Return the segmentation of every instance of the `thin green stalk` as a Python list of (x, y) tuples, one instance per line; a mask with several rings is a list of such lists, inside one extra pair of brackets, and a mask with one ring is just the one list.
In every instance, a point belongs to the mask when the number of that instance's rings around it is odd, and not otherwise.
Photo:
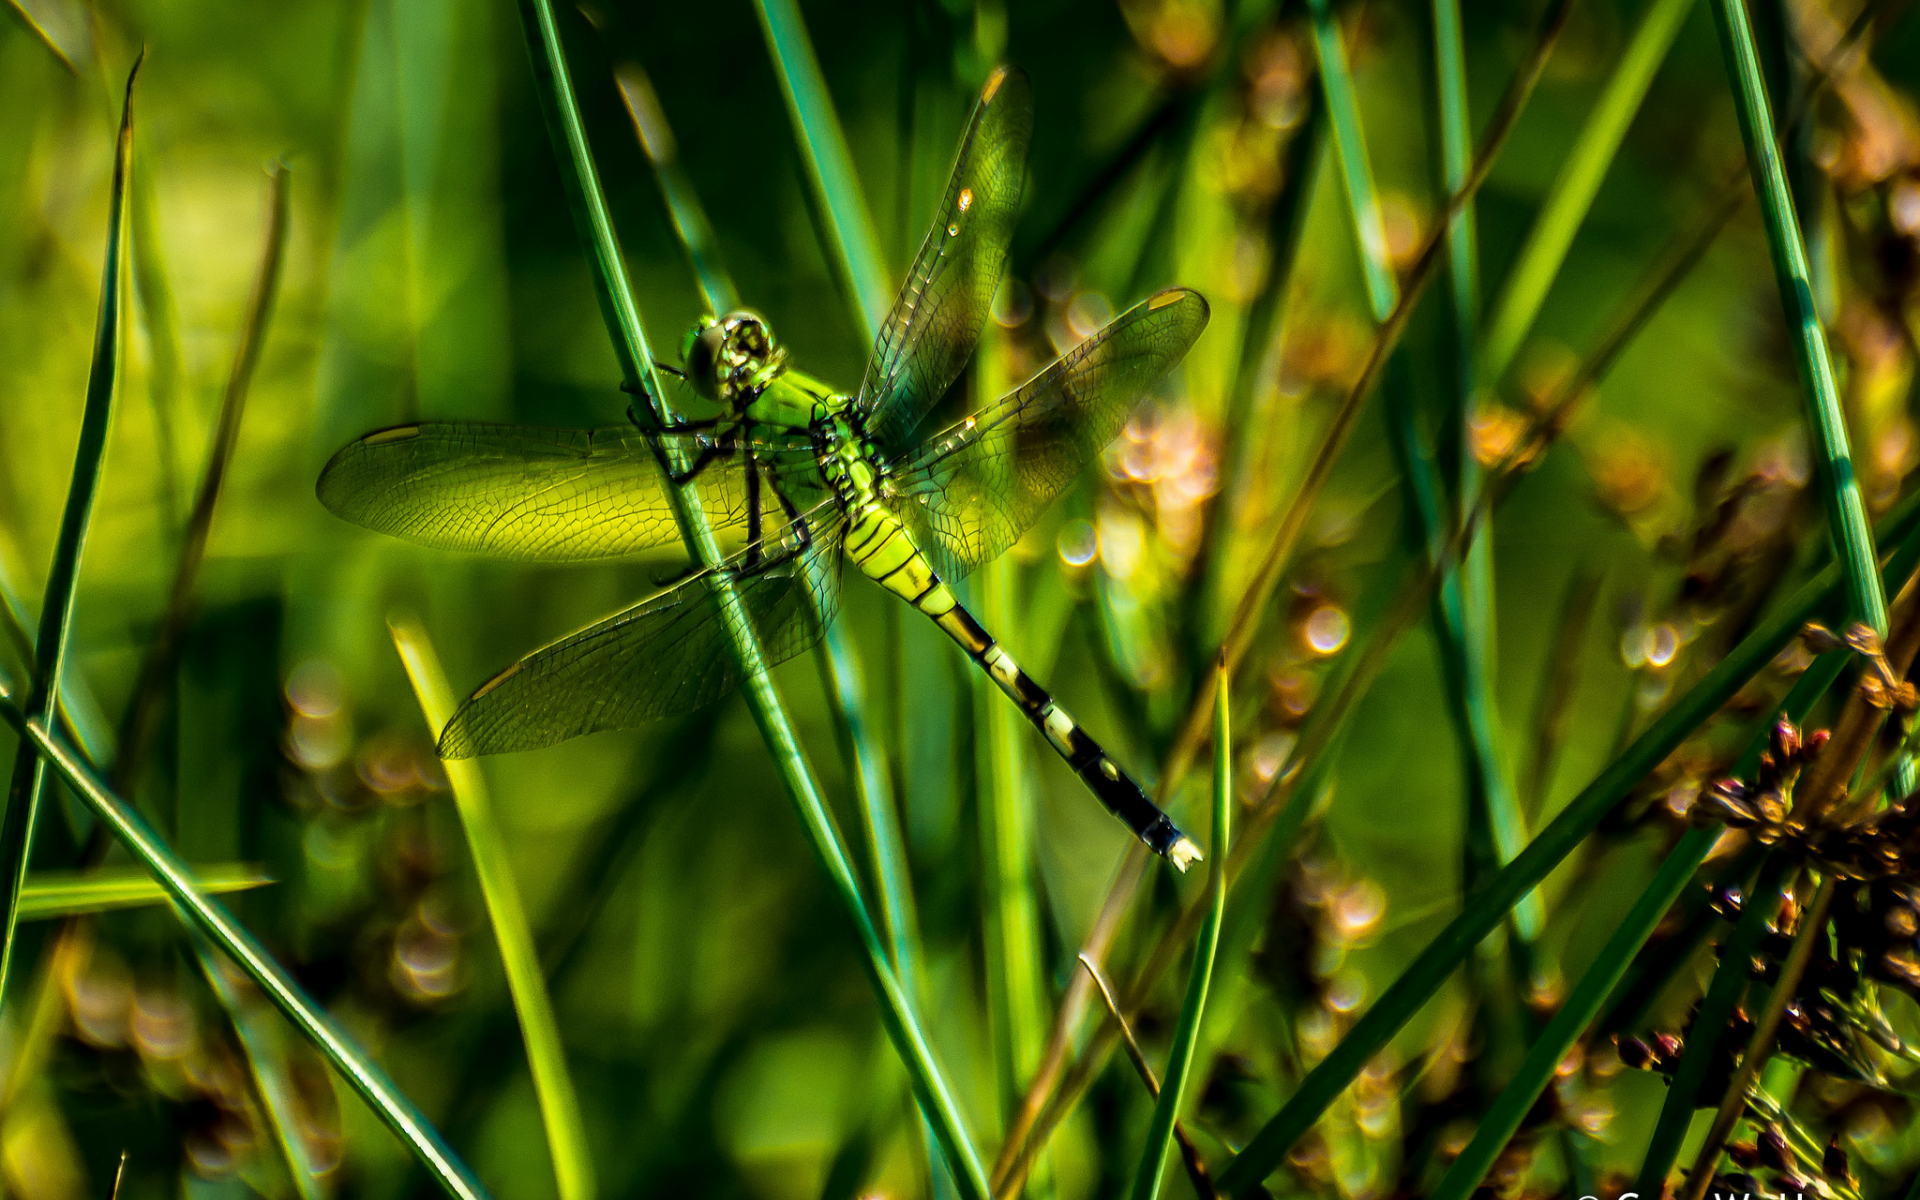
[(30, 746), (61, 775), (93, 812), (165, 889), (185, 921), (203, 933), (244, 971), (424, 1164), (448, 1193), (462, 1200), (485, 1200), (485, 1190), (432, 1126), (319, 1005), (305, 994), (289, 974), (219, 905), (198, 889), (191, 871), (126, 801), (114, 794), (73, 749), (49, 731), (49, 723), (39, 715), (28, 716), (0, 680), (0, 717), (23, 736), (23, 747)]
[[(1021, 716), (983, 672), (972, 672), (972, 690), (981, 733), (979, 807), (986, 894), (989, 990), (994, 1021), (995, 1047), (1002, 1085), (1001, 1100), (1014, 1102), (1040, 1061), (1045, 1033), (1041, 930), (1033, 883), (1031, 795)], [(991, 630), (1016, 627), (1016, 571), (1010, 556), (1002, 556), (974, 575), (982, 622)], [(971, 377), (976, 408), (982, 408), (999, 395), (1004, 374), (999, 331), (989, 326), (975, 354)]]
[[(1197, 941), (1185, 997), (1174, 1031), (1165, 1080), (1159, 1091), (1149, 1126), (1146, 1147), (1134, 1179), (1133, 1200), (1158, 1200), (1174, 1126), (1187, 1087), (1212, 976), (1225, 908), (1233, 787), (1229, 688), (1223, 678), (1216, 688), (1214, 731), (1213, 832), (1209, 847), (1208, 916)], [(1227, 668), (1224, 653), (1218, 660), (1217, 672), (1224, 674)]]
[(709, 311), (719, 316), (738, 306), (738, 292), (719, 255), (716, 235), (679, 157), (677, 142), (647, 75), (639, 66), (629, 63), (616, 69), (616, 80), (635, 133), (654, 171), (676, 235), (687, 256)]
[[(1382, 1047), (1427, 1003), (1476, 945), (1502, 921), (1508, 908), (1539, 884), (1646, 775), (1727, 702), (1793, 638), (1805, 622), (1825, 610), (1848, 582), (1840, 564), (1830, 564), (1799, 590), (1700, 679), (1548, 824), (1410, 964), (1307, 1077), (1279, 1113), (1269, 1120), (1220, 1176), (1222, 1191), (1250, 1195)], [(1883, 541), (1905, 536), (1920, 517), (1919, 493), (1900, 504), (1882, 525)]]
[[(63, 672), (82, 556), (101, 476), (119, 368), (125, 250), (123, 232), (132, 137), (132, 93), (141, 63), (137, 59), (128, 76), (114, 159), (105, 254), (92, 359), (73, 473), (43, 602), (34, 659), (32, 688), (25, 711), (51, 728), (58, 709), (58, 684)], [(46, 764), (30, 744), (17, 751), (4, 814), (0, 814), (0, 1009), (4, 1008), (5, 989), (14, 952), (18, 908), (47, 775)]]
[(1846, 427), (1823, 330), (1814, 301), (1804, 246), (1774, 128), (1744, 0), (1715, 0), (1716, 20), (1756, 194), (1760, 203), (1781, 300), (1819, 454), (1830, 534), (1848, 571), (1851, 615), (1884, 636), (1887, 630), (1886, 601), (1873, 560), (1873, 545), (1850, 455)]
[(1742, 1049), (1742, 1056), (1697, 1155), (1695, 1165), (1682, 1194), (1685, 1200), (1702, 1200), (1714, 1174), (1714, 1168), (1737, 1121), (1746, 1110), (1748, 1095), (1773, 1047), (1787, 1006), (1797, 991), (1816, 947), (1828, 937), (1828, 918), (1837, 890), (1837, 879), (1829, 875), (1818, 884), (1813, 900), (1801, 917), (1801, 923), (1766, 1004), (1746, 1045)]
[(111, 780), (115, 791), (133, 795), (163, 696), (173, 681), (186, 631), (194, 610), (198, 580), (225, 474), (234, 452), (251, 380), (259, 359), (277, 292), (284, 256), (288, 225), (288, 168), (277, 162), (270, 172), (267, 225), (259, 267), (252, 288), (209, 453), (186, 528), (163, 620), (142, 662), (124, 718)]
[[(826, 629), (821, 648), (824, 678), (863, 815), (892, 967), (911, 998), (918, 998), (919, 962), (917, 923), (904, 842), (890, 773), (867, 716), (865, 678), (856, 645), (841, 627), (821, 616)], [(717, 239), (698, 195), (678, 160), (677, 143), (645, 73), (630, 64), (615, 73), (631, 121), (653, 168), (671, 219), (709, 311), (718, 315), (738, 307), (738, 291), (718, 252)], [(939, 1154), (934, 1130), (922, 1123), (930, 1158)], [(867, 314), (860, 309), (855, 315), (865, 327)], [(865, 329), (869, 337), (877, 336), (877, 326)]]
[[(118, 750), (112, 727), (85, 678), (70, 661), (64, 664), (59, 690), (59, 727), (64, 735), (96, 762), (110, 761)], [(24, 671), (31, 675), (36, 640), (35, 625), (4, 566), (0, 563), (0, 621)]]
[(780, 79), (788, 110), (800, 142), (810, 190), (835, 251), (828, 258), (846, 293), (865, 316), (869, 342), (884, 320), (891, 299), (877, 233), (853, 168), (851, 154), (795, 0), (756, 0), (756, 10)]
[(206, 937), (189, 927), (195, 959), (211, 991), (227, 1014), (248, 1064), (256, 1101), (268, 1125), (299, 1200), (324, 1200), (325, 1194), (299, 1133), (294, 1109), (296, 1091), (282, 1042), (268, 1015), (253, 993), (243, 994), (228, 975), (225, 964)]
[(1308, 8), (1322, 87), (1358, 246), (1364, 282), (1375, 322), (1384, 322), (1397, 303), (1399, 290), (1389, 260), (1385, 231), (1359, 117), (1358, 104), (1340, 31), (1330, 12), (1329, 0), (1309, 0)]
[[(1568, 1051), (1603, 1010), (1643, 946), (1719, 840), (1719, 828), (1690, 830), (1668, 853), (1660, 869), (1534, 1043), (1511, 1081), (1488, 1109), (1471, 1142), (1446, 1173), (1430, 1200), (1464, 1200), (1474, 1191), (1555, 1076)], [(1798, 721), (1838, 678), (1851, 654), (1842, 650), (1826, 655), (1804, 673), (1780, 704), (1781, 713)], [(1771, 717), (1754, 731), (1736, 774), (1749, 769), (1769, 740)], [(1920, 539), (1911, 539), (1904, 552), (1920, 547)]]
[[(520, 1024), (529, 1068), (545, 1131), (561, 1200), (592, 1200), (596, 1190), (592, 1159), (534, 937), (514, 874), (505, 836), (495, 816), (486, 781), (475, 759), (448, 759), (444, 765), (501, 958), (510, 995)], [(390, 617), (389, 629), (430, 732), (437, 737), (458, 706), (425, 629), (409, 616)]]
[(1531, 328), (1656, 73), (1665, 58), (1694, 0), (1652, 0), (1554, 181), (1496, 301), (1488, 325), (1482, 365), (1488, 383), (1497, 383), (1506, 373)]
[[(164, 903), (169, 899), (164, 889), (145, 872), (136, 868), (116, 868), (82, 872), (36, 872), (28, 877), (21, 894), (18, 918), (23, 921), (49, 919)], [(257, 868), (241, 864), (212, 864), (195, 869), (194, 885), (208, 896), (255, 889), (275, 882)]]
[[(877, 931), (844, 846), (772, 681), (754, 627), (730, 579), (722, 573), (710, 576), (714, 598), (731, 637), (743, 677), (742, 691), (817, 855), (858, 934), (885, 1027), (907, 1071), (917, 1100), (933, 1127), (968, 1200), (985, 1200), (987, 1189), (979, 1159), (965, 1131), (960, 1112)], [(589, 255), (596, 289), (627, 387), (650, 398), (663, 397), (566, 65), (551, 0), (522, 0), (520, 9), (539, 96), (583, 242)], [(694, 481), (665, 489), (691, 555), (705, 565), (721, 558)], [(664, 449), (663, 469), (679, 474), (686, 470), (677, 447)]]

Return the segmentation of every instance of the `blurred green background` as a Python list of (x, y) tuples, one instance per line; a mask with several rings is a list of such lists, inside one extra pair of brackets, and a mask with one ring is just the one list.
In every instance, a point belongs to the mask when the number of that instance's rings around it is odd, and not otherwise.
[[(526, 651), (651, 592), (675, 560), (554, 569), (433, 554), (351, 528), (319, 507), (312, 483), (329, 454), (360, 432), (417, 417), (614, 425), (626, 406), (510, 5), (417, 0), (225, 5), (26, 0), (0, 27), (0, 570), (31, 615), (53, 551), (86, 384), (120, 83), (140, 47), (127, 362), (75, 618), (74, 665), (111, 730), (161, 616), (265, 229), (266, 163), (292, 169), (288, 265), (213, 531), (195, 613), (137, 801), (191, 862), (259, 864), (276, 883), (230, 899), (235, 910), (390, 1069), (501, 1197), (555, 1194), (538, 1108), (458, 820), (384, 619), (417, 613), (461, 694)], [(1371, 320), (1331, 149), (1312, 149), (1303, 232), (1277, 325), (1248, 341), (1245, 314), (1274, 266), (1273, 207), (1318, 88), (1300, 6), (1252, 17), (1203, 0), (803, 5), (894, 279), (918, 245), (975, 88), (1003, 58), (1032, 74), (1037, 113), (1026, 205), (993, 337), (1018, 375), (1161, 285), (1199, 288), (1215, 315), (1175, 380), (1016, 550), (1010, 650), (1127, 763), (1149, 780), (1333, 404), (1365, 356)], [(920, 1130), (849, 934), (744, 707), (733, 698), (687, 718), (484, 762), (544, 956), (602, 1194), (790, 1197), (924, 1194)], [(1781, 579), (1796, 580), (1820, 543), (1801, 405), (1759, 221), (1749, 205), (1734, 220), (1494, 522), (1496, 699), (1523, 805), (1549, 815), (1734, 638)], [(1205, 1148), (1239, 1143), (1459, 904), (1465, 784), (1431, 628), (1422, 621), (1360, 705), (1251, 958), (1217, 985), (1195, 1121)], [(646, 72), (741, 291), (809, 372), (853, 388), (867, 354), (828, 266), (776, 75), (749, 3), (566, 8), (561, 25), (650, 336), (667, 361), (702, 304), (612, 80), (621, 63)], [(24, 1200), (105, 1195), (125, 1150), (124, 1196), (286, 1193), (229, 1028), (167, 909), (110, 913), (57, 981), (64, 1007), (45, 1067), (19, 1084), (0, 1131), (0, 1179)], [(991, 988), (975, 680), (961, 655), (876, 589), (849, 582), (841, 621), (859, 646), (908, 841), (924, 954), (924, 1016), (979, 1141), (991, 1152), (1032, 1064), (1010, 1063)], [(1885, 509), (1920, 453), (1909, 411), (1920, 186), (1920, 23), (1905, 21), (1846, 69), (1807, 141), (1822, 217), (1811, 224), (1869, 508)], [(1481, 397), (1472, 436), (1487, 445), (1566, 374), (1739, 158), (1739, 131), (1708, 10), (1687, 16), (1512, 371)], [(1339, 465), (1235, 695), (1245, 790), (1262, 793), (1340, 656), (1379, 619), (1409, 563), (1406, 499), (1376, 402)], [(1435, 1000), (1291, 1176), (1302, 1194), (1376, 1196), (1419, 1185), (1413, 1114), (1482, 1064), (1461, 991)], [(1428, 6), (1370, 2), (1339, 8), (1393, 253), (1408, 255), (1440, 206)], [(1497, 289), (1645, 4), (1582, 3), (1477, 204), (1486, 293)], [(1023, 744), (1037, 922), (1033, 1011), (1050, 1020), (1128, 837), (1030, 737)], [(1705, 772), (1696, 761), (1652, 781), (1653, 816), (1622, 825), (1547, 886), (1551, 957), (1576, 978), (1678, 828), (1655, 794)], [(424, 1195), (433, 1185), (311, 1053), (291, 1046), (301, 1138), (337, 1195)], [(1039, 1186), (1064, 1197), (1114, 1194), (1131, 1175), (1151, 1102), (1117, 1058), (1057, 1138)], [(1652, 1077), (1594, 1072), (1574, 1108), (1599, 1168), (1635, 1163), (1664, 1091)], [(867, 858), (818, 664), (803, 657), (776, 676), (857, 857)], [(1528, 44), (1538, 5), (1500, 0), (1465, 12), (1469, 98), (1482, 123)], [(1446, 408), (1450, 366), (1441, 305), (1430, 299), (1408, 339), (1411, 392), (1429, 428)], [(1899, 1100), (1849, 1146), (1892, 1179), (1920, 1152)], [(1157, 871), (1117, 955), (1128, 962), (1198, 884)], [(1803, 46), (1830, 49), (1854, 6), (1759, 1)], [(71, 804), (43, 824), (35, 867), (70, 867), (86, 827)], [(1139, 1026), (1157, 1058), (1180, 999), (1170, 978)], [(1562, 736), (1535, 727), (1555, 680), (1573, 689)], [(37, 924), (11, 989), (25, 995), (49, 926)], [(1203, 780), (1171, 804), (1190, 829), (1205, 824)], [(1694, 993), (1673, 994), (1649, 1019), (1677, 1023)], [(12, 1002), (0, 1046), (30, 1036)], [(1250, 398), (1229, 421), (1237, 371)]]

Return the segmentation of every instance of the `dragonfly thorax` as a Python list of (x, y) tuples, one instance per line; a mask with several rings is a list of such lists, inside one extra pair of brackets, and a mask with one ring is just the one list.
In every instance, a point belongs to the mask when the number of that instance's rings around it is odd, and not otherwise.
[(686, 375), (700, 396), (738, 410), (747, 407), (786, 369), (787, 353), (778, 347), (765, 320), (752, 312), (736, 311), (721, 317), (706, 316), (688, 332), (682, 348)]

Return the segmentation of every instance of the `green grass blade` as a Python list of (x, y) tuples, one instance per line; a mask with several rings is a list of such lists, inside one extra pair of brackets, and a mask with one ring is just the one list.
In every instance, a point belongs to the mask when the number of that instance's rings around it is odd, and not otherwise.
[(1340, 31), (1330, 12), (1329, 0), (1308, 0), (1311, 26), (1322, 86), (1358, 246), (1370, 309), (1376, 322), (1384, 322), (1399, 300), (1399, 289), (1389, 261), (1385, 230), (1359, 118), (1358, 104)]
[(1507, 371), (1531, 328), (1652, 81), (1695, 0), (1652, 0), (1554, 181), (1496, 301), (1488, 325), (1482, 364), (1487, 381), (1497, 383)]
[[(718, 575), (712, 586), (743, 671), (742, 691), (816, 853), (858, 934), (885, 1028), (906, 1069), (917, 1100), (934, 1129), (968, 1200), (985, 1200), (987, 1190), (978, 1155), (966, 1133), (959, 1109), (899, 978), (892, 967), (842, 841), (773, 684), (754, 627), (729, 579)], [(562, 166), (561, 172), (590, 261), (595, 286), (626, 384), (654, 398), (663, 396), (578, 107), (550, 0), (522, 0), (520, 8), (538, 95)], [(694, 483), (666, 489), (689, 550), (701, 563), (714, 563), (720, 556)], [(688, 464), (667, 460), (662, 468), (682, 472)]]
[[(495, 816), (485, 779), (475, 759), (460, 759), (444, 764), (520, 1025), (561, 1200), (592, 1200), (596, 1190), (593, 1166), (578, 1103), (535, 941), (514, 875), (505, 836)], [(458, 705), (425, 630), (410, 617), (391, 617), (389, 628), (430, 732), (437, 736)]]
[[(70, 661), (63, 665), (59, 691), (59, 718), (62, 731), (95, 762), (111, 761), (117, 752), (117, 743), (113, 729), (86, 679)], [(0, 563), (0, 623), (4, 623), (8, 641), (12, 643), (23, 669), (31, 675), (36, 640), (35, 625), (4, 566)]]
[[(1782, 604), (1780, 610), (1750, 633), (1569, 803), (1416, 958), (1307, 1077), (1279, 1113), (1269, 1120), (1219, 1177), (1222, 1190), (1238, 1195), (1252, 1192), (1371, 1059), (1438, 991), (1449, 975), (1504, 918), (1504, 913), (1577, 847), (1619, 801), (1789, 643), (1803, 625), (1838, 598), (1850, 598), (1852, 590), (1839, 563), (1829, 565)], [(1882, 523), (1882, 541), (1905, 537), (1920, 520), (1919, 493), (1902, 502)]]
[[(1186, 993), (1173, 1035), (1167, 1070), (1150, 1120), (1146, 1148), (1134, 1179), (1133, 1200), (1158, 1200), (1175, 1123), (1188, 1083), (1212, 976), (1225, 909), (1229, 852), (1233, 767), (1229, 697), (1231, 690), (1223, 678), (1215, 689), (1213, 812), (1213, 832), (1209, 847), (1208, 914), (1197, 941)], [(1228, 671), (1223, 653), (1216, 670), (1223, 675)]]
[(222, 485), (236, 446), (251, 380), (258, 363), (279, 285), (288, 231), (288, 170), (284, 163), (276, 163), (270, 174), (267, 225), (259, 268), (253, 284), (210, 449), (186, 528), (164, 616), (139, 670), (119, 738), (120, 751), (114, 762), (111, 780), (114, 791), (133, 795), (163, 696), (174, 681), (179, 657), (194, 609), (197, 586)]
[[(105, 252), (92, 358), (73, 472), (43, 601), (34, 658), (34, 676), (25, 710), (51, 728), (58, 710), (58, 685), (63, 673), (82, 556), (101, 477), (120, 363), (125, 248), (123, 234), (132, 138), (132, 96), (140, 65), (137, 60), (128, 76), (114, 159)], [(14, 952), (19, 903), (48, 767), (31, 745), (22, 745), (16, 755), (4, 812), (0, 817), (0, 1007), (4, 1007), (6, 986)]]
[(1848, 613), (1884, 636), (1887, 630), (1886, 602), (1873, 554), (1873, 543), (1852, 464), (1845, 423), (1824, 332), (1814, 302), (1805, 249), (1777, 142), (1745, 0), (1715, 0), (1715, 12), (1726, 68), (1731, 80), (1754, 189), (1761, 207), (1782, 304), (1818, 450), (1830, 534), (1847, 572), (1850, 594)]
[[(141, 869), (116, 867), (84, 872), (36, 872), (29, 876), (21, 892), (19, 920), (40, 920), (164, 903), (170, 898), (164, 889)], [(257, 868), (239, 864), (216, 864), (195, 869), (194, 885), (208, 896), (249, 890), (270, 884), (275, 881)]]
[(716, 235), (679, 158), (677, 143), (647, 74), (635, 64), (625, 64), (616, 71), (616, 81), (641, 146), (653, 168), (676, 235), (688, 258), (709, 311), (719, 316), (738, 307), (738, 291), (719, 256)]
[(781, 82), (783, 95), (800, 142), (810, 188), (837, 254), (828, 257), (843, 288), (864, 316), (863, 326), (870, 342), (878, 332), (894, 295), (887, 285), (878, 235), (852, 165), (849, 149), (795, 0), (756, 0), (756, 10)]
[(37, 716), (29, 717), (0, 685), (0, 715), (60, 774), (94, 813), (164, 888), (185, 921), (203, 933), (245, 972), (422, 1162), (446, 1191), (460, 1200), (485, 1200), (484, 1188), (423, 1116), (374, 1063), (239, 923), (195, 886), (193, 873), (125, 800), (114, 794), (74, 750), (50, 732), (48, 722)]
[(243, 994), (228, 974), (227, 966), (206, 938), (190, 928), (195, 958), (211, 991), (228, 1015), (248, 1063), (257, 1102), (270, 1129), (299, 1200), (324, 1200), (325, 1194), (298, 1131), (299, 1126), (295, 1108), (297, 1094), (282, 1040), (264, 1007), (253, 994)]

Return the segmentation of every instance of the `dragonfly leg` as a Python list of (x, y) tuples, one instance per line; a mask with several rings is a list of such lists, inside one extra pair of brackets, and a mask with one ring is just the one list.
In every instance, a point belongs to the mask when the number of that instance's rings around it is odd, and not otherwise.
[(670, 482), (675, 486), (682, 486), (694, 480), (713, 461), (726, 459), (732, 455), (737, 447), (726, 443), (713, 443), (703, 447), (701, 452), (692, 465), (682, 472), (668, 475)]

